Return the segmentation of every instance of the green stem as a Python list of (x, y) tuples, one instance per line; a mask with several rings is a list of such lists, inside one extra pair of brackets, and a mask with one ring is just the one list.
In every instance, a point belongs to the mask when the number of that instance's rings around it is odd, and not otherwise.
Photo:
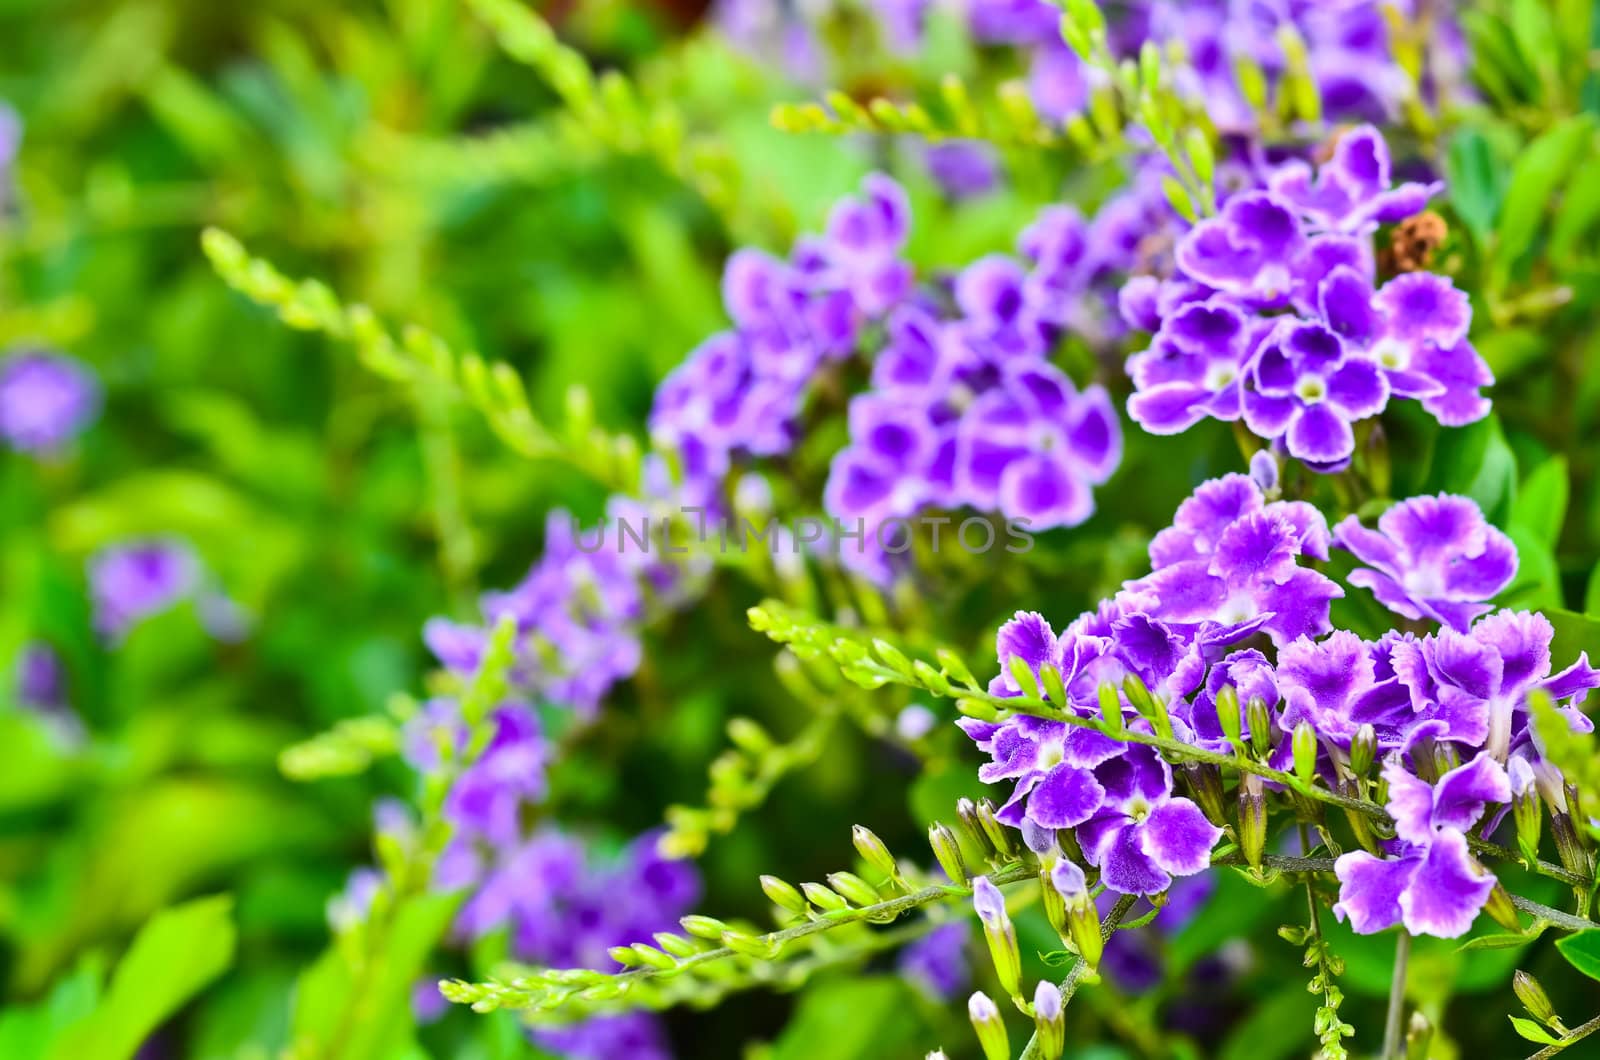
[(1383, 1060), (1401, 1060), (1402, 1032), (1407, 971), (1411, 942), (1411, 934), (1402, 929), (1397, 939), (1395, 960), (1389, 995), (1382, 1054)]
[[(1119, 899), (1111, 912), (1103, 921), (1101, 927), (1102, 939), (1108, 941), (1137, 900), (1137, 895), (1124, 895)], [(1083, 960), (1078, 960), (1068, 972), (1060, 984), (1063, 1006), (1069, 1003), (1076, 992), (1082, 978), (1089, 970)], [(1038, 1060), (1042, 1057), (1041, 1044), (1036, 1032), (1029, 1040), (1019, 1060)]]
[(1600, 1015), (1574, 1029), (1556, 1044), (1548, 1046), (1529, 1056), (1527, 1060), (1547, 1060), (1558, 1055), (1570, 1045), (1600, 1030)]

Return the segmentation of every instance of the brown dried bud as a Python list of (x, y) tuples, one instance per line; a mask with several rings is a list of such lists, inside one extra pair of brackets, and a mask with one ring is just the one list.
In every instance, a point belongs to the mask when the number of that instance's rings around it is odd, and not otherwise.
[(1432, 211), (1426, 211), (1398, 223), (1390, 233), (1390, 245), (1381, 252), (1381, 265), (1385, 271), (1396, 273), (1418, 271), (1430, 267), (1436, 252), (1448, 236), (1448, 226), (1440, 215)]

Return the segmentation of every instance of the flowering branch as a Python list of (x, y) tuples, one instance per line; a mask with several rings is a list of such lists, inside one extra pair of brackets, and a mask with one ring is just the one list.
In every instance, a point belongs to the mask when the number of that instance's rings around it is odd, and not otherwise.
[[(589, 1012), (631, 994), (645, 994), (636, 1003), (651, 1007), (664, 1007), (681, 999), (664, 993), (651, 998), (646, 989), (654, 980), (671, 979), (691, 970), (707, 972), (708, 967), (738, 957), (760, 964), (778, 957), (794, 942), (851, 924), (888, 922), (921, 907), (970, 895), (970, 888), (953, 884), (934, 884), (885, 900), (855, 906), (830, 889), (807, 884), (805, 899), (839, 905), (814, 911), (805, 922), (764, 934), (745, 933), (706, 916), (684, 917), (684, 929), (693, 937), (657, 936), (661, 949), (640, 944), (612, 954), (641, 965), (613, 975), (586, 969), (551, 969), (504, 982), (495, 980), (475, 984), (451, 979), (440, 984), (441, 993), (452, 1002), (471, 1005), (475, 1011), (486, 1012), (502, 1008), (547, 1011), (573, 1006)], [(1023, 859), (989, 877), (997, 885), (1017, 883), (1037, 876), (1037, 866)], [(702, 949), (711, 940), (724, 944)]]
[(493, 431), (509, 448), (528, 459), (561, 459), (601, 482), (626, 490), (638, 486), (641, 458), (639, 443), (628, 435), (610, 436), (594, 424), (592, 403), (581, 387), (570, 391), (562, 434), (553, 434), (533, 413), (522, 378), (505, 362), (488, 362), (476, 353), (457, 353), (430, 331), (409, 325), (398, 343), (367, 305), (343, 303), (327, 285), (317, 280), (292, 280), (264, 259), (253, 257), (239, 240), (221, 229), (209, 228), (202, 234), (202, 248), (224, 282), (260, 305), (274, 309), (285, 324), (299, 330), (317, 331), (355, 347), (359, 361), (369, 370), (390, 381), (428, 387), (430, 392), (454, 395), (482, 414)]

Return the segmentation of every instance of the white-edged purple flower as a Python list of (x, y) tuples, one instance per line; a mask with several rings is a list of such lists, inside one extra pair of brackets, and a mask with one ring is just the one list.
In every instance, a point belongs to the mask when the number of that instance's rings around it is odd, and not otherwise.
[(1176, 249), (1176, 262), (1186, 276), (1221, 292), (1255, 303), (1280, 305), (1296, 287), (1297, 272), (1310, 242), (1292, 205), (1260, 190), (1229, 197), (1218, 216), (1202, 220), (1184, 236)]
[(1555, 630), (1547, 618), (1535, 612), (1504, 610), (1479, 618), (1466, 633), (1448, 627), (1418, 640), (1403, 640), (1392, 643), (1391, 663), (1400, 681), (1409, 692), (1416, 719), (1410, 734), (1412, 741), (1425, 736), (1482, 749), (1488, 756), (1505, 763), (1509, 752), (1533, 741), (1526, 704), (1528, 693), (1540, 688), (1555, 701), (1576, 732), (1593, 732), (1593, 722), (1578, 709), (1590, 690), (1600, 687), (1600, 671), (1590, 666), (1585, 652), (1563, 671), (1552, 675), (1551, 646)]
[(1243, 400), (1243, 416), (1252, 432), (1269, 439), (1283, 438), (1289, 454), (1311, 465), (1335, 465), (1349, 459), (1355, 449), (1352, 424), (1376, 415), (1386, 407), (1390, 394), (1388, 380), (1375, 363), (1352, 356), (1336, 332), (1316, 323), (1281, 324), (1263, 345), (1253, 365)]
[(1365, 528), (1356, 516), (1348, 516), (1334, 528), (1334, 541), (1366, 565), (1351, 572), (1348, 583), (1370, 589), (1379, 602), (1393, 612), (1414, 620), (1428, 618), (1463, 632), (1491, 607), (1487, 602), (1511, 583), (1519, 564), (1515, 546), (1508, 536), (1488, 523), (1476, 502), (1466, 497), (1444, 494), (1406, 499), (1381, 514), (1376, 530)]
[(1175, 876), (1194, 875), (1210, 865), (1210, 851), (1222, 834), (1188, 798), (1172, 796), (1171, 770), (1153, 748), (1131, 744), (1124, 755), (1106, 761), (1096, 768), (1095, 775), (1104, 791), (1101, 810), (1076, 828), (1078, 841), (1091, 865), (1101, 869), (1101, 883), (1117, 893), (1149, 895), (1166, 891)]
[(1388, 147), (1381, 134), (1372, 125), (1363, 125), (1340, 134), (1331, 157), (1313, 176), (1311, 165), (1296, 159), (1282, 165), (1269, 179), (1269, 189), (1290, 203), (1318, 229), (1343, 232), (1367, 232), (1382, 224), (1397, 222), (1421, 212), (1430, 198), (1443, 190), (1442, 182), (1393, 185)]
[(1018, 714), (999, 724), (963, 719), (957, 723), (992, 760), (979, 768), (979, 778), (985, 783), (1014, 782), (1013, 794), (996, 813), (998, 821), (1019, 828), (1025, 819), (1042, 828), (1070, 828), (1090, 818), (1099, 809), (1104, 792), (1093, 771), (1094, 767), (1125, 752), (1125, 745), (1084, 727)]
[(979, 509), (998, 510), (1009, 519), (1026, 520), (1034, 530), (1079, 524), (1094, 511), (1092, 487), (1106, 482), (1122, 457), (1120, 426), (1105, 389), (1094, 385), (1080, 393), (1066, 376), (1049, 364), (1035, 362), (1007, 367), (998, 386), (985, 394), (964, 414), (957, 429), (954, 474), (959, 499)]
[(1417, 399), (1429, 413), (1446, 426), (1459, 426), (1483, 418), (1491, 404), (1478, 390), (1494, 382), (1493, 374), (1466, 338), (1472, 317), (1469, 298), (1445, 277), (1425, 272), (1403, 273), (1375, 291), (1367, 273), (1343, 264), (1329, 272), (1319, 285), (1317, 298), (1320, 317), (1353, 349), (1382, 369), (1394, 396)]
[(89, 560), (88, 573), (96, 630), (106, 637), (117, 641), (142, 620), (169, 609), (192, 595), (199, 586), (201, 573), (200, 561), (188, 545), (175, 539), (158, 538), (115, 544), (102, 549)]
[(1494, 889), (1494, 876), (1470, 856), (1465, 834), (1483, 815), (1488, 805), (1509, 803), (1512, 793), (1504, 767), (1486, 755), (1445, 773), (1433, 787), (1409, 773), (1397, 757), (1388, 760), (1383, 771), (1389, 785), (1389, 811), (1396, 821), (1397, 857), (1382, 859), (1362, 850), (1343, 854), (1334, 867), (1340, 883), (1340, 900), (1332, 907), (1337, 917), (1348, 920), (1358, 934), (1371, 934), (1401, 923), (1410, 934), (1455, 938), (1466, 932)]
[(1187, 305), (1165, 319), (1146, 350), (1128, 359), (1127, 370), (1137, 390), (1128, 403), (1129, 416), (1153, 434), (1178, 434), (1206, 417), (1229, 421), (1240, 418), (1243, 380), (1262, 342), (1272, 330), (1272, 323), (1248, 314), (1221, 295)]
[[(1281, 513), (1261, 509), (1242, 516), (1222, 530), (1208, 556), (1166, 564), (1127, 588), (1154, 596), (1153, 616), (1174, 623), (1211, 623), (1223, 628), (1235, 627), (1245, 632), (1260, 628), (1280, 646), (1303, 636), (1316, 636), (1330, 629), (1329, 609), (1331, 601), (1344, 595), (1343, 589), (1327, 577), (1296, 562), (1303, 549), (1303, 531)], [(1255, 486), (1238, 476), (1252, 492)]]
[(42, 351), (26, 351), (10, 355), (0, 362), (0, 440), (19, 451), (45, 453), (60, 449), (93, 421), (100, 409), (101, 397), (99, 384), (92, 372), (80, 362), (61, 354)]

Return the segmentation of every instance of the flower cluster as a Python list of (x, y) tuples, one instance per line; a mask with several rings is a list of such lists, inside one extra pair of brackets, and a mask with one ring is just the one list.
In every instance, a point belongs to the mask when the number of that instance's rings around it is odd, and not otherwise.
[(877, 173), (865, 179), (861, 196), (844, 199), (832, 209), (824, 235), (801, 238), (787, 262), (752, 248), (738, 251), (727, 261), (722, 284), (724, 303), (735, 326), (704, 341), (658, 388), (650, 419), (651, 434), (660, 445), (680, 453), (684, 478), (690, 482), (719, 482), (737, 456), (770, 456), (787, 452), (798, 438), (797, 416), (818, 372), (855, 352), (867, 323), (882, 318), (910, 293), (914, 273), (901, 256), (911, 217), (904, 191), (890, 179)]
[[(1578, 707), (1600, 678), (1585, 655), (1553, 674), (1551, 622), (1535, 612), (1490, 611), (1489, 598), (1510, 583), (1515, 553), (1470, 500), (1447, 495), (1413, 498), (1390, 509), (1373, 532), (1348, 519), (1331, 533), (1319, 512), (1304, 503), (1270, 500), (1273, 476), (1259, 468), (1257, 477), (1231, 475), (1202, 485), (1150, 545), (1152, 571), (1058, 634), (1038, 614), (1020, 613), (997, 634), (1000, 671), (989, 690), (1002, 698), (1054, 687), (1058, 716), (1011, 713), (996, 722), (965, 718), (959, 723), (989, 757), (978, 773), (984, 783), (1012, 782), (1012, 793), (995, 817), (1026, 831), (1072, 829), (1084, 857), (1110, 891), (1149, 896), (1206, 867), (1221, 821), (1208, 820), (1192, 777), (1175, 775), (1153, 745), (1116, 738), (1124, 730), (1226, 753), (1249, 745), (1266, 765), (1314, 770), (1336, 789), (1381, 755), (1397, 834), (1386, 846), (1340, 859), (1341, 913), (1360, 931), (1378, 930), (1402, 919), (1413, 932), (1455, 936), (1464, 931), (1488, 897), (1493, 879), (1471, 859), (1464, 834), (1490, 806), (1510, 802), (1507, 774), (1546, 775), (1551, 771), (1529, 717), (1529, 694), (1548, 695), (1577, 733), (1593, 729)], [(1345, 590), (1313, 566), (1335, 543), (1369, 562), (1350, 578), (1402, 615), (1441, 624), (1423, 636), (1390, 631), (1371, 641), (1331, 625), (1331, 605)], [(1436, 765), (1444, 759), (1463, 764), (1440, 777)]]
[(950, 292), (954, 315), (943, 315), (933, 298), (910, 301), (891, 314), (884, 346), (874, 360), (871, 389), (853, 399), (849, 412), (850, 444), (835, 455), (823, 498), (834, 517), (862, 520), (871, 530), (866, 568), (882, 575), (885, 554), (910, 547), (882, 529), (923, 509), (973, 507), (1037, 529), (1077, 525), (1094, 512), (1093, 488), (1107, 481), (1121, 459), (1121, 431), (1107, 392), (1097, 385), (1081, 390), (1047, 358), (1059, 336), (1069, 332), (1095, 341), (1113, 333), (1107, 299), (1115, 281), (1130, 270), (1152, 206), (1148, 194), (1133, 191), (1113, 200), (1090, 222), (1070, 207), (1050, 207), (1021, 235), (1020, 259), (995, 254), (976, 261), (955, 276)]
[[(504, 929), (508, 934), (513, 957), (546, 967), (614, 970), (618, 966), (607, 953), (611, 948), (650, 941), (653, 933), (673, 929), (700, 896), (700, 878), (691, 863), (662, 858), (655, 833), (638, 837), (613, 859), (598, 859), (592, 846), (571, 835), (548, 828), (536, 830), (514, 845), (495, 848), (493, 861), (471, 866), (445, 861), (438, 884), (445, 889), (470, 886), (474, 890), (458, 921), (458, 930), (468, 939)], [(572, 1060), (607, 1060), (614, 1056), (670, 1057), (664, 1032), (654, 1017), (638, 1012), (624, 1016), (599, 1017), (563, 1027), (535, 1029), (531, 1034), (540, 1046)]]
[[(1311, 79), (1324, 116), (1335, 121), (1384, 121), (1397, 115), (1404, 104), (1416, 98), (1419, 89), (1395, 57), (1387, 6), (1409, 23), (1419, 17), (1419, 3), (1386, 4), (1371, 0), (1335, 3), (1239, 3), (1232, 0), (1141, 0), (1114, 6), (1105, 41), (1115, 58), (1135, 57), (1147, 41), (1175, 58), (1172, 75), (1182, 97), (1203, 104), (1214, 125), (1224, 133), (1248, 135), (1260, 130), (1260, 110), (1248, 99), (1239, 77), (1241, 66), (1255, 67), (1268, 85), (1281, 85), (1291, 71), (1289, 40), (1297, 40), (1305, 53), (1303, 74)], [(1059, 5), (1048, 0), (974, 0), (968, 7), (972, 32), (979, 40), (1025, 46), (1031, 54), (1030, 90), (1042, 114), (1059, 120), (1084, 110), (1100, 79), (1062, 42)], [(1460, 86), (1465, 49), (1459, 26), (1445, 12), (1429, 11), (1426, 90), (1435, 93)]]
[(630, 676), (637, 668), (642, 653), (637, 631), (644, 612), (644, 598), (636, 568), (613, 548), (580, 549), (572, 516), (557, 510), (547, 518), (544, 552), (521, 582), (507, 591), (486, 594), (480, 604), (484, 622), (480, 627), (434, 617), (424, 628), (424, 639), (443, 666), (464, 676), (477, 669), (493, 625), (507, 615), (517, 624), (518, 664), (512, 675), (518, 694), (528, 700), (569, 708), (591, 718), (614, 683)]
[(1255, 435), (1282, 443), (1290, 455), (1319, 470), (1339, 470), (1356, 448), (1352, 425), (1380, 414), (1392, 398), (1414, 398), (1443, 425), (1458, 426), (1486, 416), (1490, 403), (1478, 392), (1494, 378), (1467, 338), (1472, 313), (1467, 297), (1442, 275), (1406, 271), (1379, 286), (1371, 237), (1377, 226), (1415, 216), (1441, 185), (1393, 182), (1387, 145), (1376, 129), (1365, 125), (1341, 135), (1329, 160), (1316, 170), (1301, 161), (1289, 162), (1268, 173), (1264, 186), (1227, 197), (1218, 216), (1201, 220), (1177, 243), (1171, 277), (1137, 276), (1123, 290), (1122, 306), (1129, 323), (1154, 333), (1150, 346), (1127, 362), (1136, 391), (1129, 403), (1130, 416), (1157, 435), (1179, 433), (1205, 418), (1244, 422)]
[[(0, 441), (22, 452), (48, 453), (60, 449), (80, 433), (98, 414), (101, 398), (98, 381), (85, 365), (64, 355), (39, 351), (29, 351), (14, 354), (0, 361)], [(0, 127), (0, 171), (4, 167), (5, 130)]]

